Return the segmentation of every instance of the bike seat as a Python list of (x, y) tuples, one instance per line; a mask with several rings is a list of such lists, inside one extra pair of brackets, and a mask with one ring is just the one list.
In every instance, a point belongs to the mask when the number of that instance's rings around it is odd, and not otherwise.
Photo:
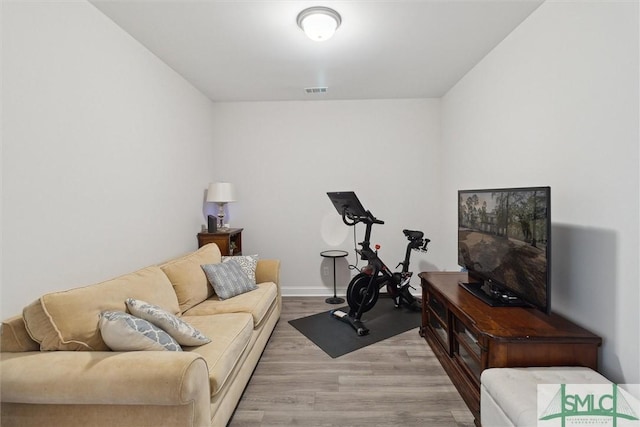
[(425, 234), (421, 231), (414, 230), (410, 230), (404, 229), (406, 230), (403, 230), (404, 235), (410, 240), (412, 241), (422, 239), (424, 235)]

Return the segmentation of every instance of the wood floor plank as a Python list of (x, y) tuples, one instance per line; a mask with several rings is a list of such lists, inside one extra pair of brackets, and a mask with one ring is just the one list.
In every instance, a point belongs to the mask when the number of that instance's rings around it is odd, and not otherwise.
[(473, 417), (429, 347), (414, 329), (335, 359), (329, 356), (287, 322), (291, 320), (325, 311), (334, 307), (325, 303), (321, 297), (284, 297), (281, 318), (248, 385), (229, 425), (233, 427), (291, 425), (314, 426), (401, 426), (473, 427)]

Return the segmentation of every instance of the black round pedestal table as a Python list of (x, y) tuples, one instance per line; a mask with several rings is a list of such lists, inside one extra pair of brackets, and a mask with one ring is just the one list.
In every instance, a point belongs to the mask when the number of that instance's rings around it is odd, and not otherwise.
[(348, 252), (341, 250), (327, 250), (320, 253), (321, 256), (327, 258), (333, 258), (333, 283), (334, 293), (333, 297), (327, 298), (324, 302), (331, 304), (340, 304), (345, 302), (344, 298), (337, 297), (336, 292), (336, 265), (335, 263), (337, 258), (342, 258), (347, 256)]

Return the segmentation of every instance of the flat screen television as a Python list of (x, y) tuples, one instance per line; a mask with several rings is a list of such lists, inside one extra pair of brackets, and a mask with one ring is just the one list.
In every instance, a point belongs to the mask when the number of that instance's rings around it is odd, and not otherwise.
[(458, 264), (468, 271), (469, 281), (460, 285), (491, 306), (532, 306), (546, 313), (550, 313), (550, 250), (551, 238), (550, 187), (519, 188), (468, 190), (458, 190)]

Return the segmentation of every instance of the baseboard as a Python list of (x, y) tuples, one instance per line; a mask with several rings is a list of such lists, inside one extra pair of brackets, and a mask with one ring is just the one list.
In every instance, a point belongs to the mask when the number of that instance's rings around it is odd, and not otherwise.
[[(287, 297), (312, 296), (319, 296), (326, 297), (333, 296), (333, 291), (326, 288), (304, 287), (296, 288), (286, 287), (282, 287), (281, 291), (283, 296)], [(346, 293), (346, 288), (342, 289), (337, 289), (337, 296), (345, 297)]]
[[(326, 288), (306, 287), (302, 288), (282, 287), (281, 291), (283, 297), (298, 297), (307, 296), (326, 297), (333, 296), (333, 291)], [(338, 288), (336, 292), (336, 296), (346, 298), (346, 288), (342, 289)], [(412, 295), (419, 298), (422, 296), (418, 290), (412, 292)]]

